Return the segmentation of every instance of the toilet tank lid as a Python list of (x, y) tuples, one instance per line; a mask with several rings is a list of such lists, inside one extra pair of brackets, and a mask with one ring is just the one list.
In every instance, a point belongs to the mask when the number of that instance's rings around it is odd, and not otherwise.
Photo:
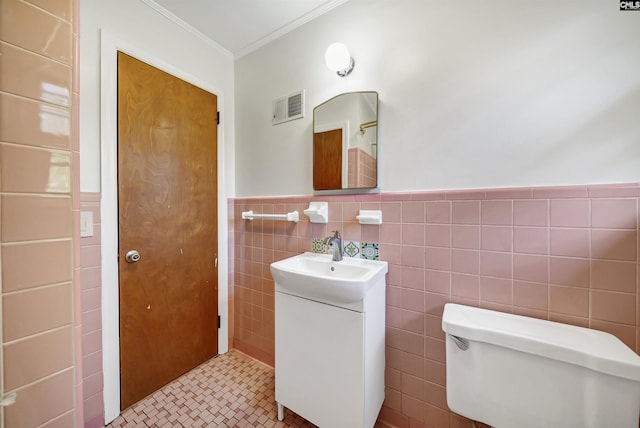
[(471, 341), (483, 342), (578, 365), (607, 374), (640, 382), (640, 357), (616, 337), (606, 332), (544, 320), (456, 304), (446, 303), (444, 309), (442, 327), (446, 333)]

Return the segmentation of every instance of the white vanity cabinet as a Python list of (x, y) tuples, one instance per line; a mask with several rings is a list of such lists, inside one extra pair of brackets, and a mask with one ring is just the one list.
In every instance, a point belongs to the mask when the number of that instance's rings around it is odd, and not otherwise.
[(309, 421), (323, 428), (340, 428), (373, 427), (384, 399), (385, 339), (385, 277), (381, 276), (360, 301), (341, 304), (328, 304), (302, 297), (283, 291), (276, 280), (275, 307), (275, 390), (279, 419), (283, 418), (283, 407), (287, 407)]

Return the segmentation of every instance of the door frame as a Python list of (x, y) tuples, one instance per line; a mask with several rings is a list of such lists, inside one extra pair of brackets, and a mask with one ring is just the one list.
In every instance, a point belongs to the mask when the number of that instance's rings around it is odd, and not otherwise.
[[(117, 160), (117, 52), (120, 51), (218, 96), (218, 108), (222, 117), (226, 117), (224, 110), (224, 94), (222, 90), (155, 56), (112, 35), (101, 28), (100, 35), (100, 141), (101, 165), (101, 238), (102, 320), (103, 384), (105, 423), (113, 421), (120, 413), (119, 309), (118, 252), (118, 205)], [(228, 209), (225, 185), (218, 185), (218, 314), (222, 320), (218, 333), (218, 354), (225, 354), (228, 350)], [(225, 182), (225, 169), (221, 161), (225, 159), (224, 123), (218, 125), (218, 160), (217, 171), (219, 184)]]

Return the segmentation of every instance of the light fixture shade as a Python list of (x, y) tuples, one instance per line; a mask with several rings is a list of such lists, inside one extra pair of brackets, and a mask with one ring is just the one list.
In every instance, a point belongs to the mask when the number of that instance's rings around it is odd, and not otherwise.
[(325, 60), (327, 67), (331, 70), (336, 72), (343, 77), (350, 73), (354, 65), (354, 61), (349, 52), (347, 46), (341, 43), (332, 43), (327, 49), (325, 55)]

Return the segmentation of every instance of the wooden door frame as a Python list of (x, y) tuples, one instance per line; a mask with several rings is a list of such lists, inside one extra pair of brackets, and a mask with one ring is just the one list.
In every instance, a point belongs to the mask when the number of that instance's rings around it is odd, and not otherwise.
[[(117, 167), (117, 52), (120, 51), (218, 96), (218, 109), (224, 118), (224, 95), (223, 91), (183, 70), (160, 59), (143, 50), (113, 36), (104, 30), (100, 32), (100, 142), (101, 164), (101, 207), (102, 297), (102, 339), (105, 423), (109, 423), (120, 414), (119, 333), (118, 255), (118, 198)], [(218, 185), (218, 313), (221, 318), (221, 324), (218, 334), (218, 353), (222, 354), (228, 352), (228, 222), (227, 195), (224, 185)], [(218, 183), (225, 183), (224, 170), (221, 161), (225, 159), (224, 148), (224, 123), (218, 125)]]

